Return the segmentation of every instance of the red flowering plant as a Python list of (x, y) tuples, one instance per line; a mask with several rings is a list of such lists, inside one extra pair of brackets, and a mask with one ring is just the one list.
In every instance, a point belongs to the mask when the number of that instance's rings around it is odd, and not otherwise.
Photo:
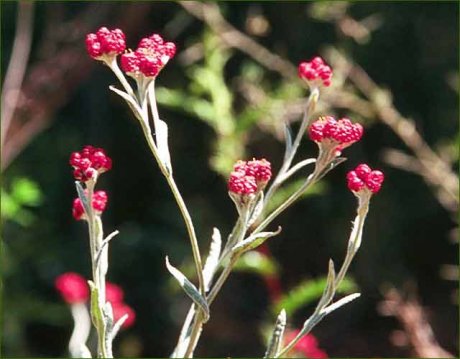
[[(87, 53), (93, 58), (106, 64), (120, 81), (122, 89), (110, 86), (113, 91), (126, 101), (139, 123), (151, 153), (171, 190), (185, 223), (193, 255), (197, 281), (196, 285), (166, 259), (166, 267), (192, 301), (177, 342), (171, 357), (192, 357), (203, 329), (211, 314), (210, 307), (238, 261), (243, 254), (258, 247), (268, 239), (280, 233), (281, 227), (274, 231), (267, 229), (279, 215), (302, 196), (308, 188), (345, 160), (341, 155), (346, 148), (360, 140), (363, 134), (363, 127), (346, 118), (336, 119), (330, 116), (322, 117), (312, 122), (311, 118), (323, 90), (332, 83), (333, 70), (319, 57), (300, 63), (298, 70), (300, 78), (308, 84), (310, 91), (300, 125), (294, 137), (286, 124), (284, 158), (280, 168), (275, 174), (268, 159), (241, 160), (236, 162), (229, 176), (227, 187), (229, 195), (236, 207), (236, 222), (225, 243), (219, 230), (214, 227), (208, 256), (203, 263), (192, 219), (174, 178), (168, 143), (168, 124), (159, 117), (155, 93), (155, 81), (165, 66), (175, 55), (176, 45), (155, 34), (142, 39), (135, 50), (126, 50), (125, 36), (120, 29), (110, 30), (104, 27), (86, 37)], [(108, 263), (107, 253), (109, 241), (116, 235), (117, 231), (104, 238), (101, 216), (106, 207), (108, 197), (105, 191), (94, 191), (99, 176), (111, 168), (111, 160), (102, 149), (86, 146), (82, 151), (73, 153), (70, 160), (76, 182), (78, 197), (73, 204), (74, 219), (86, 221), (88, 225), (92, 265), (92, 280), (88, 281), (91, 293), (90, 308), (92, 321), (98, 335), (97, 357), (112, 357), (112, 341), (120, 328), (132, 326), (135, 316), (134, 311), (124, 303), (124, 292), (117, 286), (106, 282)], [(331, 312), (358, 297), (359, 293), (351, 294), (333, 302), (336, 292), (360, 246), (364, 223), (369, 207), (370, 197), (379, 191), (383, 181), (383, 174), (364, 165), (360, 165), (347, 176), (349, 190), (359, 199), (357, 213), (349, 238), (347, 252), (338, 272), (330, 259), (327, 281), (322, 295), (313, 313), (298, 331), (286, 331), (286, 312), (281, 309), (264, 357), (282, 357), (296, 353), (324, 358), (324, 354), (313, 342), (309, 333), (316, 324)], [(304, 182), (283, 202), (274, 208), (268, 206), (273, 195), (294, 176), (300, 176)], [(319, 151), (316, 157), (294, 162), (300, 143), (307, 136), (318, 144)], [(69, 289), (81, 286), (60, 283), (56, 286), (69, 304), (79, 303), (81, 293), (68, 294)], [(72, 355), (90, 355), (84, 336), (80, 336)], [(299, 175), (300, 170), (315, 164), (309, 176)]]

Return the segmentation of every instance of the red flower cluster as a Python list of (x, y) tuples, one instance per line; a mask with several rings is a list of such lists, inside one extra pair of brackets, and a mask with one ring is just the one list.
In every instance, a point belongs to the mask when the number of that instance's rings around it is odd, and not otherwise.
[(254, 159), (251, 161), (238, 161), (234, 166), (233, 172), (231, 174), (228, 183), (228, 190), (233, 193), (240, 195), (248, 195), (256, 193), (262, 190), (270, 179), (272, 175), (270, 162), (265, 159), (259, 160)]
[[(97, 191), (93, 193), (92, 200), (92, 206), (94, 210), (96, 215), (101, 215), (104, 211), (106, 207), (107, 203), (108, 197), (105, 191)], [(73, 217), (77, 220), (86, 219), (84, 208), (80, 198), (75, 198), (73, 204), (72, 213)], [(84, 192), (87, 193), (87, 191)]]
[(319, 85), (321, 84), (327, 87), (331, 84), (332, 73), (332, 69), (327, 65), (321, 57), (314, 57), (311, 61), (307, 62), (301, 62), (298, 67), (298, 71), (299, 77), (308, 81), (308, 82), (315, 83)]
[[(317, 359), (325, 358), (329, 358), (326, 352), (319, 348), (317, 339), (311, 334), (307, 334), (299, 340), (299, 341), (294, 347), (290, 353), (288, 353), (288, 357), (292, 357), (294, 352), (307, 358), (319, 358)], [(300, 331), (298, 330), (290, 330), (286, 332), (284, 338), (286, 346), (290, 342), (297, 336)]]
[(380, 189), (384, 180), (384, 175), (381, 171), (377, 170), (373, 170), (366, 164), (360, 164), (352, 171), (348, 172), (347, 176), (348, 186), (349, 189), (354, 192), (358, 192), (364, 190), (368, 190), (373, 193), (377, 193)]
[(107, 171), (111, 169), (112, 165), (112, 160), (108, 157), (103, 149), (87, 145), (79, 152), (74, 152), (71, 154), (69, 163), (74, 169), (73, 175), (75, 179), (84, 182), (95, 178), (96, 175)]
[(133, 52), (124, 53), (121, 57), (121, 68), (130, 76), (135, 78), (141, 74), (147, 77), (156, 77), (160, 71), (170, 59), (174, 57), (176, 50), (175, 44), (171, 42), (165, 42), (159, 34), (154, 34), (149, 37), (141, 39), (137, 49)]
[(128, 317), (123, 324), (121, 328), (127, 328), (133, 325), (135, 321), (136, 316), (134, 310), (129, 306), (123, 302), (124, 297), (124, 293), (123, 289), (119, 286), (113, 283), (107, 282), (106, 285), (106, 300), (111, 303), (113, 311), (114, 322), (116, 322), (127, 313)]
[(86, 36), (86, 46), (88, 54), (93, 58), (99, 60), (104, 60), (104, 57), (112, 57), (122, 53), (126, 48), (125, 36), (123, 32), (119, 29), (110, 30), (105, 27), (101, 27), (95, 34), (91, 33)]
[(309, 136), (313, 141), (323, 145), (333, 145), (335, 151), (340, 151), (354, 143), (360, 140), (363, 134), (363, 128), (361, 124), (357, 123), (352, 123), (349, 119), (345, 118), (337, 120), (331, 116), (324, 117), (321, 117), (316, 121), (311, 124), (308, 130)]
[(55, 286), (58, 291), (61, 295), (65, 302), (69, 304), (82, 303), (86, 302), (89, 297), (89, 290), (88, 285), (86, 281), (83, 277), (76, 273), (71, 272), (67, 272), (57, 277), (55, 281)]

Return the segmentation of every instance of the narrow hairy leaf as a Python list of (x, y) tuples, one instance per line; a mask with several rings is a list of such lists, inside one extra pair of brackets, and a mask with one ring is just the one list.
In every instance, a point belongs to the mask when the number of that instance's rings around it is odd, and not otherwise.
[(91, 293), (90, 306), (91, 317), (93, 322), (94, 326), (99, 329), (102, 330), (104, 325), (103, 315), (100, 308), (98, 304), (98, 289), (92, 281), (88, 281)]
[(217, 267), (221, 250), (222, 241), (220, 231), (214, 227), (213, 232), (209, 253), (204, 266), (203, 273), (205, 288), (206, 291), (208, 291), (214, 274), (217, 269)]
[(113, 86), (109, 86), (109, 89), (114, 92), (125, 100), (137, 118), (142, 119), (142, 114), (141, 116), (142, 111), (138, 104), (137, 103), (130, 95), (123, 91), (118, 89)]
[(248, 221), (247, 225), (248, 227), (252, 225), (255, 222), (262, 212), (264, 205), (264, 197), (263, 192), (260, 192), (260, 193), (257, 199), (257, 202), (252, 212), (251, 216)]
[(336, 275), (333, 261), (330, 258), (328, 268), (328, 273), (326, 281), (326, 285), (321, 299), (316, 308), (320, 308), (331, 301), (334, 295), (335, 291), (335, 277)]
[(277, 318), (274, 329), (267, 348), (264, 358), (274, 358), (281, 348), (283, 341), (283, 337), (286, 325), (286, 313), (283, 308)]
[(285, 123), (284, 129), (285, 139), (285, 148), (284, 161), (286, 161), (290, 154), (292, 150), (292, 132), (288, 123)]
[(346, 304), (347, 304), (352, 301), (359, 297), (360, 297), (361, 293), (355, 293), (353, 294), (347, 295), (347, 296), (330, 305), (323, 309), (320, 313), (326, 315), (330, 314), (330, 313)]
[(76, 188), (78, 196), (80, 200), (81, 201), (86, 214), (90, 213), (90, 208), (87, 197), (81, 184), (79, 181), (75, 181)]
[(156, 138), (157, 142), (158, 153), (161, 160), (163, 164), (171, 175), (172, 171), (171, 161), (168, 143), (168, 127), (166, 123), (159, 119), (155, 123)]
[(281, 226), (279, 226), (277, 231), (275, 232), (261, 232), (250, 236), (246, 239), (237, 244), (232, 248), (232, 252), (235, 253), (240, 253), (248, 251), (257, 247), (263, 243), (266, 240), (271, 237), (278, 235), (281, 231)]
[(193, 301), (196, 304), (201, 308), (205, 316), (205, 321), (209, 320), (209, 307), (206, 300), (199, 292), (195, 286), (176, 268), (170, 264), (167, 255), (166, 258), (166, 266), (169, 271), (176, 279), (181, 287), (185, 292)]
[[(294, 315), (298, 310), (320, 298), (323, 292), (327, 282), (327, 278), (323, 277), (315, 280), (305, 280), (292, 289), (286, 294), (282, 296), (280, 300), (273, 305), (272, 312), (275, 316), (283, 307), (289, 316)], [(356, 283), (350, 277), (345, 277), (336, 289), (336, 293), (347, 294), (352, 292), (357, 289)]]
[(129, 316), (128, 314), (124, 314), (113, 326), (112, 333), (111, 331), (111, 336), (112, 342), (116, 336), (124, 323), (128, 318)]

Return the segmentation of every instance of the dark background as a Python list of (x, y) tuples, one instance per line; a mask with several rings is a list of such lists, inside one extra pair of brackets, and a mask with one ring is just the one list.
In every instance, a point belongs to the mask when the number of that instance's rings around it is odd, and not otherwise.
[[(36, 2), (33, 40), (29, 69), (40, 63), (53, 72), (52, 58), (59, 56), (61, 49), (73, 49), (68, 61), (78, 73), (62, 84), (49, 75), (49, 87), (55, 86), (66, 95), (46, 114), (46, 123), (5, 170), (1, 187), (8, 192), (16, 178), (27, 178), (37, 184), (43, 197), (39, 205), (21, 208), (34, 218), (23, 223), (4, 216), (2, 253), (3, 305), (2, 351), (6, 357), (65, 356), (72, 323), (70, 314), (53, 287), (54, 278), (65, 271), (75, 271), (89, 277), (90, 267), (85, 224), (72, 220), (71, 203), (76, 194), (68, 162), (69, 154), (88, 143), (105, 148), (114, 161), (113, 170), (104, 175), (97, 186), (110, 194), (109, 205), (102, 219), (107, 232), (118, 228), (120, 235), (111, 243), (109, 279), (125, 288), (127, 302), (137, 311), (136, 324), (117, 338), (115, 352), (122, 356), (167, 356), (174, 346), (189, 300), (173, 289), (163, 262), (167, 254), (176, 265), (186, 264), (192, 258), (185, 229), (173, 199), (128, 108), (107, 87), (116, 81), (108, 69), (84, 55), (84, 34), (103, 25), (124, 28), (132, 48), (142, 36), (158, 31), (177, 44), (179, 53), (201, 38), (205, 26), (176, 3)], [(366, 136), (345, 154), (350, 160), (325, 177), (325, 190), (294, 205), (279, 218), (283, 233), (269, 242), (270, 251), (279, 263), (283, 290), (287, 290), (303, 279), (325, 275), (328, 257), (340, 264), (356, 201), (346, 188), (344, 176), (354, 166), (363, 161), (383, 170), (387, 179), (381, 192), (373, 199), (360, 251), (350, 271), (362, 294), (360, 299), (326, 318), (313, 332), (328, 355), (359, 357), (414, 356), (411, 345), (395, 346), (392, 332), (403, 327), (395, 318), (382, 316), (377, 309), (388, 285), (417, 294), (441, 347), (458, 356), (458, 302), (453, 294), (458, 283), (441, 278), (442, 265), (458, 263), (458, 244), (452, 242), (456, 229), (455, 213), (444, 208), (420, 175), (389, 166), (382, 158), (382, 149), (395, 148), (410, 153), (395, 133), (377, 119), (365, 119)], [(226, 20), (245, 33), (248, 18), (253, 12), (263, 16), (269, 24), (269, 31), (253, 39), (295, 64), (322, 52), (327, 45), (334, 45), (363, 67), (375, 82), (391, 91), (396, 109), (413, 120), (427, 143), (434, 149), (450, 146), (457, 155), (458, 107), (458, 29), (458, 4), (453, 2), (377, 3), (358, 2), (349, 6), (348, 16), (360, 20), (377, 13), (382, 21), (367, 43), (360, 44), (338, 31), (335, 23), (311, 17), (312, 3), (289, 2), (249, 3), (219, 3)], [(175, 177), (194, 219), (201, 247), (206, 254), (213, 225), (227, 234), (235, 220), (235, 211), (226, 191), (226, 179), (209, 166), (215, 134), (208, 125), (192, 116), (160, 104), (160, 115), (168, 122)], [(212, 318), (205, 328), (196, 356), (260, 356), (266, 348), (259, 327), (272, 321), (266, 287), (258, 274), (236, 273), (229, 279), (212, 309)], [(283, 145), (270, 131), (260, 131), (254, 126), (247, 141), (247, 157), (264, 156), (277, 165), (282, 157)], [(2, 2), (2, 74), (8, 66), (15, 31), (17, 2)], [(187, 66), (173, 59), (158, 77), (157, 85), (187, 91)], [(248, 55), (235, 50), (225, 68), (225, 78), (230, 90)], [(265, 79), (274, 87), (289, 80), (270, 70), (263, 70)], [(293, 327), (300, 326), (312, 308), (306, 306), (288, 321)], [(53, 33), (58, 39), (47, 49), (42, 40)], [(300, 149), (313, 157), (317, 149), (308, 143)], [(448, 80), (455, 75), (456, 91)], [(353, 112), (336, 112), (353, 117)], [(236, 97), (234, 106), (242, 106)]]

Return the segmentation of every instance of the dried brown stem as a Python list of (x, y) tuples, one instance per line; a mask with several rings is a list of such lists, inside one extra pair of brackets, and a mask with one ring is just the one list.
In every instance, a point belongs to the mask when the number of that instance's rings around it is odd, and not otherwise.
[(406, 335), (417, 357), (428, 358), (451, 358), (454, 356), (442, 348), (437, 341), (430, 325), (427, 320), (423, 309), (416, 298), (403, 299), (401, 294), (394, 288), (387, 291), (385, 295), (385, 300), (381, 305), (380, 309), (383, 314), (388, 315), (395, 316), (399, 321), (403, 327)]
[(18, 3), (16, 30), (11, 57), (9, 63), (6, 73), (1, 98), (1, 146), (3, 147), (4, 141), (9, 129), (13, 115), (20, 97), (20, 91), (29, 57), (31, 47), (33, 27), (34, 3), (30, 1), (22, 1)]

